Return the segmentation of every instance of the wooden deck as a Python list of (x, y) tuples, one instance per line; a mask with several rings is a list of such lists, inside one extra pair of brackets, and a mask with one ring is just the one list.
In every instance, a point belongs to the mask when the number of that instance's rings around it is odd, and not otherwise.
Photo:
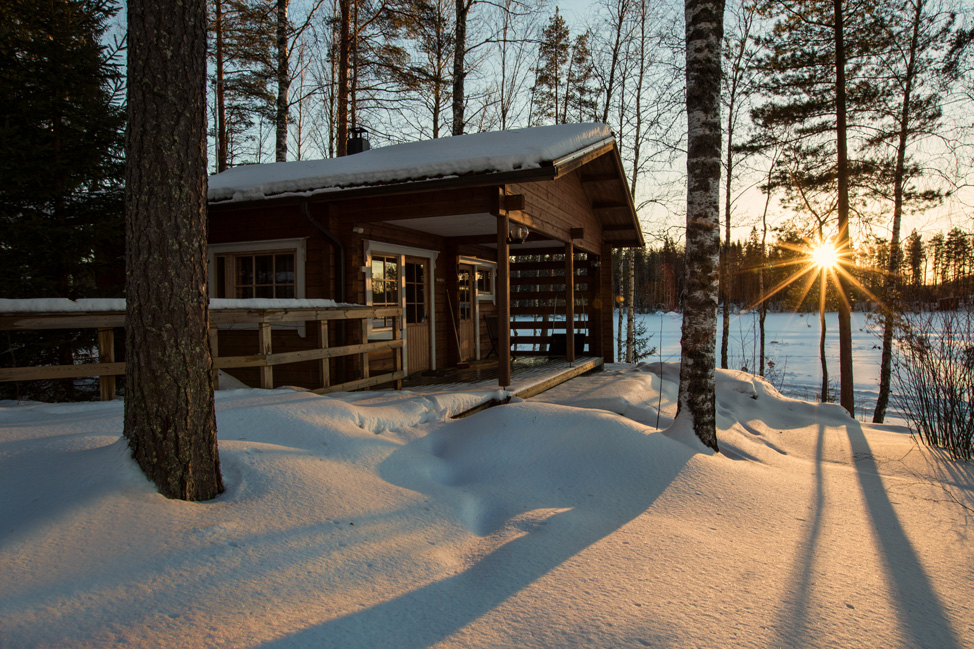
[(565, 358), (551, 357), (522, 357), (512, 363), (511, 385), (502, 389), (507, 396), (501, 400), (497, 396), (499, 388), (497, 382), (499, 369), (497, 361), (483, 361), (471, 364), (470, 368), (454, 368), (427, 372), (404, 379), (402, 388), (420, 394), (430, 394), (446, 392), (483, 392), (484, 399), (479, 405), (453, 417), (462, 417), (495, 405), (509, 401), (513, 397), (527, 399), (589, 371), (601, 369), (603, 362), (602, 357), (580, 357), (570, 364)]

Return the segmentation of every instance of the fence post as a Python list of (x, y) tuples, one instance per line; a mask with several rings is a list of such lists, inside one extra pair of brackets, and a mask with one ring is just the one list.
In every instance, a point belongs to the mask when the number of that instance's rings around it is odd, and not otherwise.
[(211, 358), (212, 367), (211, 372), (212, 382), (214, 390), (219, 390), (219, 370), (216, 366), (216, 361), (219, 357), (219, 341), (218, 330), (216, 326), (211, 326), (208, 330), (208, 336)]
[(258, 337), (259, 354), (264, 356), (264, 364), (259, 367), (260, 377), (260, 385), (261, 389), (273, 389), (273, 367), (267, 364), (268, 358), (272, 353), (271, 330), (271, 324), (266, 322), (259, 322)]
[[(319, 321), (319, 341), (321, 349), (327, 349), (329, 345), (329, 328), (328, 321)], [(322, 383), (322, 387), (330, 387), (330, 359), (324, 357), (320, 362), (320, 367)]]
[[(365, 345), (368, 341), (369, 318), (362, 318), (360, 325), (360, 342)], [(361, 354), (362, 375), (362, 379), (369, 378), (369, 353), (367, 351)]]
[[(114, 346), (114, 332), (112, 328), (98, 328), (98, 341), (99, 363), (111, 363), (115, 361)], [(99, 376), (100, 394), (100, 400), (105, 401), (114, 400), (116, 389), (116, 379), (114, 375), (106, 376)]]
[[(404, 347), (401, 346), (393, 350), (394, 364), (394, 371), (397, 375), (403, 368), (403, 357)], [(400, 316), (395, 317), (393, 321), (393, 341), (400, 341), (402, 338), (402, 330), (403, 318), (400, 311)], [(402, 390), (402, 378), (395, 380), (395, 389)]]

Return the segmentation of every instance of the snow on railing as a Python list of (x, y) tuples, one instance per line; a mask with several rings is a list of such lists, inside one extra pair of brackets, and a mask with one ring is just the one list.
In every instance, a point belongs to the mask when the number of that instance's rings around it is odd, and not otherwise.
[[(401, 329), (402, 309), (397, 307), (376, 307), (336, 303), (330, 300), (210, 300), (209, 339), (213, 364), (214, 388), (218, 387), (219, 369), (255, 367), (259, 369), (259, 388), (273, 388), (273, 368), (278, 365), (318, 360), (322, 387), (313, 391), (319, 393), (354, 390), (392, 382), (399, 388), (404, 377)], [(121, 299), (100, 299), (73, 300), (57, 299), (16, 300), (0, 299), (0, 330), (98, 329), (98, 362), (56, 366), (0, 367), (0, 382), (99, 377), (102, 401), (115, 398), (115, 377), (125, 373), (125, 363), (114, 361), (114, 329), (125, 327), (125, 301)], [(317, 323), (319, 345), (300, 350), (278, 353), (272, 351), (272, 325)], [(218, 331), (223, 326), (238, 324), (256, 326), (258, 353), (244, 356), (219, 356)], [(338, 384), (331, 384), (329, 359), (357, 355), (360, 359), (359, 378)], [(329, 323), (358, 320), (358, 343), (329, 347)], [(368, 342), (369, 321), (378, 318), (394, 318), (392, 340)], [(369, 375), (369, 354), (391, 349), (394, 371), (376, 376)]]

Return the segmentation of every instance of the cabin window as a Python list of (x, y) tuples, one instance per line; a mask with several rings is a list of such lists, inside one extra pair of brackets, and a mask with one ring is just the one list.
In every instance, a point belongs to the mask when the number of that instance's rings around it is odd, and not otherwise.
[(411, 262), (407, 261), (404, 266), (405, 272), (405, 288), (406, 292), (405, 307), (405, 315), (407, 324), (418, 324), (426, 321), (426, 275), (424, 263)]
[(477, 294), (480, 299), (493, 299), (494, 285), (493, 279), (494, 275), (492, 268), (480, 266), (476, 268), (477, 284)]
[(306, 241), (302, 238), (218, 244), (209, 245), (208, 255), (210, 296), (214, 298), (243, 299), (292, 299), (305, 297), (305, 281)]
[[(399, 295), (399, 263), (398, 256), (373, 254), (371, 262), (371, 280), (372, 306), (391, 306), (396, 307), (400, 306)], [(394, 318), (375, 318), (372, 324), (373, 330), (391, 330)]]
[(216, 272), (215, 297), (243, 299), (258, 298), (296, 298), (296, 255), (294, 251), (273, 251), (275, 252), (216, 255)]

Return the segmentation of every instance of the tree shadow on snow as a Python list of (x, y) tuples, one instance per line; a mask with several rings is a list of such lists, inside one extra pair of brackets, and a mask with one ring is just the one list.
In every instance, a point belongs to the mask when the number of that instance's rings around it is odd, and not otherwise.
[[(960, 645), (937, 595), (894, 509), (867, 440), (859, 423), (852, 421), (845, 426), (849, 438), (857, 476), (886, 571), (886, 580), (891, 586), (890, 598), (898, 617), (903, 634), (911, 647), (937, 649), (959, 649)], [(815, 565), (816, 557), (826, 550), (820, 548), (826, 502), (824, 466), (824, 452), (827, 424), (819, 424), (815, 460), (815, 489), (805, 536), (801, 545), (802, 555), (793, 572), (794, 593), (783, 610), (778, 639), (782, 646), (799, 647), (807, 646), (809, 640), (808, 617), (813, 606), (812, 595), (816, 574)]]
[[(269, 647), (314, 646), (414, 649), (428, 647), (446, 639), (528, 587), (565, 562), (615, 532), (647, 510), (666, 489), (695, 452), (688, 447), (659, 433), (648, 434), (634, 429), (613, 431), (615, 444), (606, 444), (627, 457), (620, 459), (618, 472), (607, 485), (576, 474), (576, 489), (557, 487), (549, 490), (539, 489), (547, 482), (527, 483), (528, 487), (513, 500), (519, 506), (502, 508), (484, 534), (501, 528), (517, 514), (538, 509), (565, 509), (539, 524), (522, 527), (522, 534), (502, 544), (463, 571), (386, 601), (263, 645)], [(440, 499), (449, 499), (452, 494), (478, 492), (475, 479), (425, 483), (403, 477), (402, 466), (416, 466), (417, 447), (429, 451), (430, 441), (421, 439), (402, 448), (387, 460), (399, 467), (384, 474), (390, 481)], [(487, 458), (485, 471), (510, 471), (511, 467), (499, 467)], [(557, 437), (554, 433), (542, 432), (542, 443), (549, 444)], [(472, 458), (484, 450), (474, 445), (464, 450)], [(398, 452), (409, 456), (409, 462), (395, 461)], [(605, 430), (593, 431), (594, 445)], [(605, 457), (594, 460), (594, 466), (605, 466)], [(514, 459), (515, 471), (523, 470), (518, 459)], [(503, 406), (504, 411), (515, 412), (515, 406)], [(554, 471), (563, 471), (563, 466), (556, 462)], [(449, 451), (433, 452), (449, 458)], [(389, 629), (396, 629), (394, 637), (389, 637)]]

